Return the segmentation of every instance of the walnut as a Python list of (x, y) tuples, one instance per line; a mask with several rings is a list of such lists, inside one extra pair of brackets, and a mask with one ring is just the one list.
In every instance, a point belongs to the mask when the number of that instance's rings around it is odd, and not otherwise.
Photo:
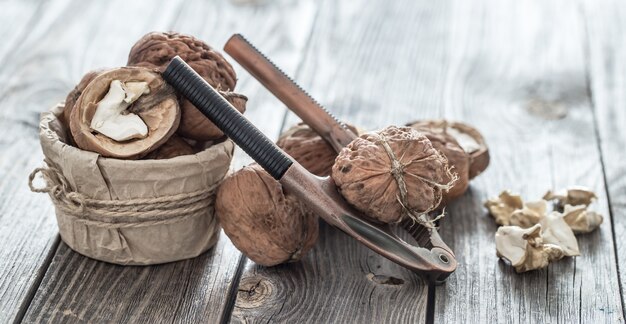
[[(202, 41), (192, 36), (176, 33), (152, 32), (143, 36), (132, 48), (129, 54), (128, 66), (139, 66), (163, 70), (174, 56), (178, 55), (184, 60), (210, 84), (217, 89), (225, 91), (233, 91), (236, 84), (236, 75), (234, 70), (221, 54)], [(184, 137), (201, 141), (206, 141), (222, 137), (223, 133), (203, 115), (185, 98), (180, 98), (180, 105), (182, 113), (182, 118), (179, 133)], [(245, 112), (245, 102), (236, 105), (231, 101), (240, 112)]]
[[(181, 120), (178, 132), (183, 137), (200, 141), (202, 142), (217, 139), (224, 135), (222, 131), (216, 126), (188, 101), (185, 99), (180, 101), (181, 107)], [(219, 93), (239, 111), (243, 113), (246, 107), (247, 97), (237, 93), (231, 92), (219, 91)]]
[(587, 210), (587, 205), (578, 205), (574, 206), (570, 205), (565, 205), (562, 213), (561, 214), (564, 220), (571, 228), (575, 234), (586, 233), (591, 232), (597, 228), (602, 224), (603, 220), (603, 216), (598, 213)]
[(318, 238), (318, 217), (311, 213), (296, 197), (284, 192), (280, 183), (273, 178), (256, 163), (243, 168), (227, 177), (220, 186), (217, 194), (215, 206), (218, 219), (224, 230), (235, 246), (249, 258), (260, 265), (271, 266), (287, 262), (297, 261), (312, 248)]
[(135, 159), (147, 154), (169, 139), (178, 127), (180, 116), (180, 112), (174, 92), (157, 73), (145, 68), (133, 67), (127, 67), (110, 70), (102, 73), (92, 80), (80, 95), (70, 115), (70, 128), (73, 139), (79, 148), (95, 152), (107, 157), (112, 157), (126, 159)]
[(516, 226), (503, 226), (499, 227), (495, 235), (496, 247), (498, 257), (508, 260), (518, 273), (546, 267), (550, 262), (563, 258), (565, 254), (562, 248), (556, 245), (544, 242), (541, 236), (542, 226), (538, 224), (526, 229)]
[(70, 116), (76, 102), (84, 90), (91, 81), (100, 74), (106, 70), (102, 69), (96, 69), (98, 70), (91, 71), (85, 74), (77, 85), (70, 92), (67, 96), (65, 100), (63, 111), (63, 118), (62, 120), (69, 132)]
[[(307, 125), (301, 123), (294, 126), (282, 133), (276, 144), (302, 165), (305, 169), (314, 174), (320, 176), (328, 176), (331, 174), (333, 165), (337, 154), (330, 144), (329, 144)], [(358, 132), (354, 126), (347, 125), (356, 135)]]
[[(458, 145), (466, 152), (469, 158), (469, 168), (467, 177), (468, 181), (472, 179), (484, 171), (488, 166), (490, 159), (488, 148), (482, 134), (475, 128), (467, 124), (459, 122), (455, 122), (444, 120), (423, 120), (410, 123), (406, 125), (421, 131), (431, 133), (448, 135), (443, 138), (448, 142), (453, 138)], [(454, 160), (451, 162), (460, 172), (464, 162)], [(462, 185), (465, 174), (459, 174), (460, 182)], [(454, 165), (456, 161), (460, 165)]]
[(456, 175), (451, 172), (446, 157), (436, 150), (426, 136), (412, 128), (390, 126), (380, 131), (364, 134), (353, 141), (339, 153), (332, 170), (332, 177), (344, 198), (357, 209), (376, 220), (387, 223), (398, 222), (408, 217), (425, 225), (424, 215), (438, 206), (441, 202), (443, 191), (450, 189), (456, 180)]
[(149, 153), (144, 159), (168, 159), (173, 158), (178, 156), (191, 155), (196, 153), (193, 147), (186, 142), (183, 138), (174, 134), (165, 143), (160, 146), (155, 150)]
[(450, 166), (454, 172), (458, 175), (458, 179), (450, 190), (444, 191), (441, 205), (445, 205), (449, 202), (463, 195), (469, 186), (470, 155), (462, 148), (454, 137), (445, 131), (445, 128), (435, 128), (431, 125), (417, 122), (410, 126), (423, 133), (431, 142), (434, 148), (441, 152), (448, 160)]

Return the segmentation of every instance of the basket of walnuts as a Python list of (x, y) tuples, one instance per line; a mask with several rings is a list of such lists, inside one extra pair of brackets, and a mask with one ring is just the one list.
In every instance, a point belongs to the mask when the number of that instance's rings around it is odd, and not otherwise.
[[(143, 265), (169, 262), (194, 257), (211, 248), (217, 240), (220, 229), (214, 211), (216, 188), (229, 171), (234, 144), (189, 102), (181, 97), (161, 78), (160, 71), (174, 56), (179, 55), (185, 60), (242, 113), (248, 98), (234, 92), (236, 76), (232, 66), (217, 52), (203, 42), (193, 37), (179, 34), (154, 32), (143, 36), (131, 49), (127, 66), (93, 71), (86, 74), (63, 102), (41, 115), (40, 136), (46, 166), (33, 171), (29, 180), (32, 191), (48, 193), (53, 202), (61, 238), (72, 249), (88, 257), (117, 264)], [(36, 174), (42, 174), (45, 184), (34, 185)]]

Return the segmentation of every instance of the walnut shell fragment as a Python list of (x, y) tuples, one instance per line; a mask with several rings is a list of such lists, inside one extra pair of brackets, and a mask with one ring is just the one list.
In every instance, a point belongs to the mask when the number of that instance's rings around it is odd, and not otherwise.
[[(332, 168), (337, 154), (331, 145), (327, 142), (306, 124), (299, 123), (281, 134), (276, 144), (297, 161), (308, 171), (318, 176), (329, 176), (332, 172)], [(356, 134), (358, 134), (357, 130), (354, 126), (348, 125), (346, 126)]]
[[(133, 67), (124, 67), (106, 71), (94, 78), (80, 95), (70, 115), (70, 126), (72, 137), (79, 148), (95, 152), (107, 157), (112, 157), (124, 159), (132, 159), (140, 157), (154, 150), (169, 139), (177, 128), (180, 120), (180, 111), (174, 92), (164, 81), (159, 74), (145, 68)], [(127, 110), (130, 113), (136, 114), (147, 127), (146, 136), (142, 138), (138, 138), (122, 141), (116, 141), (100, 133), (95, 132), (91, 125), (99, 104), (102, 100), (111, 90), (114, 82), (141, 83), (147, 84), (149, 93), (138, 98)]]
[[(234, 90), (237, 81), (235, 71), (221, 54), (202, 41), (192, 36), (171, 32), (152, 32), (145, 35), (135, 43), (129, 54), (128, 61), (128, 66), (139, 66), (162, 70), (167, 66), (171, 59), (178, 55), (186, 62), (212, 86), (218, 90), (229, 91)], [(222, 137), (223, 133), (203, 115), (186, 98), (180, 98), (180, 105), (182, 113), (182, 118), (179, 133), (184, 137), (201, 141), (207, 141)], [(246, 106), (229, 100), (242, 114)]]
[(423, 219), (423, 215), (435, 209), (441, 202), (443, 191), (450, 189), (456, 180), (456, 175), (451, 172), (446, 157), (434, 148), (428, 138), (413, 128), (390, 126), (380, 131), (363, 134), (342, 149), (335, 161), (332, 171), (332, 177), (340, 192), (347, 201), (360, 211), (377, 220), (385, 223), (398, 222), (408, 217), (424, 225), (433, 225)]
[(237, 248), (249, 258), (260, 265), (271, 266), (282, 263), (296, 261), (303, 257), (314, 245), (318, 236), (318, 217), (310, 212), (296, 197), (284, 192), (280, 183), (273, 178), (256, 163), (243, 168), (227, 177), (219, 187), (216, 199), (216, 214), (226, 234)]
[[(466, 152), (469, 157), (469, 171), (467, 178), (470, 180), (482, 173), (488, 166), (490, 161), (490, 157), (488, 147), (481, 133), (475, 128), (465, 123), (442, 120), (422, 120), (409, 123), (406, 125), (418, 130), (436, 134), (446, 134), (446, 141), (451, 137)], [(462, 180), (465, 175), (459, 175)], [(461, 163), (458, 167), (460, 172)]]
[(556, 245), (548, 243), (544, 243), (540, 235), (542, 229), (540, 224), (537, 224), (527, 229), (516, 226), (503, 226), (499, 227), (495, 235), (496, 247), (498, 257), (508, 260), (518, 273), (543, 268), (547, 266), (549, 262), (561, 259), (565, 256), (563, 249)]

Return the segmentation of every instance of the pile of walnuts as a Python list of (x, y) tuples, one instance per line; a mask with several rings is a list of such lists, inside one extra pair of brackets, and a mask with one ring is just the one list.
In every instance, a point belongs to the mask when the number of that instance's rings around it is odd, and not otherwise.
[[(178, 55), (190, 64), (207, 82), (213, 86), (238, 110), (244, 113), (248, 97), (234, 92), (237, 78), (232, 67), (221, 54), (202, 41), (191, 36), (175, 33), (153, 32), (144, 36), (133, 45), (129, 54), (127, 66), (113, 69), (99, 69), (88, 72), (66, 98), (62, 118), (69, 132), (71, 143), (82, 149), (98, 153), (103, 156), (124, 159), (166, 159), (184, 155), (194, 154), (208, 147), (213, 143), (224, 139), (224, 134), (186, 99), (177, 94), (161, 77), (161, 73), (173, 57)], [(148, 87), (141, 94), (133, 94), (131, 88), (140, 86)], [(97, 112), (103, 104), (109, 103), (109, 112)], [(113, 87), (114, 82), (121, 85), (122, 90)], [(129, 118), (128, 115), (136, 115), (141, 119)], [(118, 116), (113, 112), (116, 108)]]
[[(153, 32), (144, 36), (132, 47), (126, 67), (92, 71), (86, 74), (66, 98), (62, 119), (69, 132), (69, 143), (82, 149), (95, 152), (103, 156), (124, 159), (167, 159), (196, 153), (223, 139), (225, 135), (190, 102), (178, 94), (161, 77), (161, 73), (176, 54), (182, 58), (240, 112), (245, 112), (247, 97), (234, 92), (237, 78), (232, 67), (221, 54), (200, 40), (191, 36), (174, 33)], [(408, 218), (431, 227), (427, 214), (440, 208), (466, 191), (470, 180), (486, 168), (489, 158), (484, 140), (476, 130), (464, 124), (441, 121), (418, 121), (403, 127), (391, 126), (379, 131), (362, 134), (338, 153), (307, 125), (297, 125), (285, 132), (276, 143), (314, 175), (332, 177), (339, 191), (347, 201), (374, 221), (394, 224)], [(224, 231), (238, 249), (258, 264), (269, 266), (298, 260), (314, 246), (318, 236), (318, 217), (259, 166), (252, 164), (229, 175), (219, 187), (215, 203), (216, 214)], [(350, 127), (356, 135), (358, 129)]]
[[(362, 134), (338, 153), (334, 151), (333, 147), (306, 125), (298, 124), (284, 132), (277, 141), (277, 145), (309, 171), (318, 176), (332, 176), (338, 190), (349, 203), (376, 222), (397, 223), (408, 217), (427, 226), (432, 226), (432, 220), (425, 214), (443, 206), (466, 191), (469, 185), (469, 180), (484, 170), (488, 163), (487, 149), (482, 136), (469, 125), (439, 121), (419, 121), (404, 127), (391, 126), (379, 131)], [(259, 166), (253, 164), (229, 175), (219, 188), (216, 203), (216, 214), (226, 233), (236, 247), (256, 263), (267, 266), (296, 261), (312, 248), (318, 236), (318, 217), (313, 214), (295, 197), (284, 191), (281, 185)], [(357, 129), (349, 125), (352, 132), (357, 133)]]

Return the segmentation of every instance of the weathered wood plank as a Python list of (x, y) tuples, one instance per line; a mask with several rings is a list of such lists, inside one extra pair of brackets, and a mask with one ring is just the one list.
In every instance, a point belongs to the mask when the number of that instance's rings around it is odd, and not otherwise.
[[(459, 262), (459, 268), (446, 284), (436, 290), (435, 318), (440, 322), (590, 322), (614, 322), (623, 321), (609, 216), (590, 98), (587, 89), (584, 25), (577, 4), (565, 1), (546, 2), (488, 1), (456, 4), (451, 19), (452, 59), (445, 64), (449, 66), (445, 96), (444, 117), (464, 120), (475, 125), (483, 132), (491, 149), (492, 163), (488, 170), (473, 182), (471, 191), (451, 206), (448, 218), (443, 221), (442, 234), (454, 248)], [(548, 188), (559, 188), (576, 184), (589, 186), (599, 193), (599, 201), (595, 206), (608, 220), (593, 234), (579, 236), (581, 257), (560, 261), (543, 270), (518, 275), (495, 256), (494, 238), (496, 226), (482, 206), (483, 201), (505, 189), (519, 192), (528, 199), (539, 199)], [(568, 115), (561, 119), (554, 119), (563, 108)]]
[[(53, 321), (73, 322), (92, 321), (216, 322), (229, 313), (229, 294), (238, 282), (238, 268), (243, 266), (241, 255), (232, 245), (226, 236), (222, 235), (216, 247), (198, 258), (164, 265), (145, 267), (121, 267), (92, 260), (73, 252), (64, 244), (60, 245), (25, 318), (26, 322)], [(78, 76), (91, 67), (123, 65), (131, 44), (144, 33), (153, 30), (173, 30), (196, 35), (218, 48), (234, 31), (241, 31), (270, 46), (270, 53), (285, 58), (282, 63), (290, 65), (298, 63), (301, 50), (300, 39), (308, 33), (306, 21), (312, 21), (314, 11), (307, 10), (314, 4), (310, 1), (298, 2), (281, 1), (260, 6), (236, 5), (228, 1), (213, 2), (195, 1), (173, 3), (169, 16), (160, 17), (154, 12), (141, 13), (140, 9), (146, 3), (140, 3), (130, 8), (126, 5), (123, 17), (112, 14), (122, 3), (109, 3), (102, 10), (112, 13), (105, 16), (98, 31), (87, 32), (73, 27), (74, 37), (82, 44), (77, 53), (71, 53), (66, 56), (81, 55), (80, 59), (90, 63), (79, 69)], [(284, 110), (272, 103), (269, 95), (257, 95), (261, 87), (237, 67), (240, 81), (236, 90), (251, 97), (246, 115), (272, 137), (278, 136)], [(125, 28), (122, 22), (138, 16), (126, 36), (120, 37), (114, 32), (107, 35), (107, 28)], [(92, 26), (90, 17), (76, 18), (77, 23)], [(102, 44), (86, 41), (92, 38), (102, 38)], [(240, 153), (236, 165), (245, 163)], [(116, 59), (112, 61), (105, 49)]]
[[(42, 157), (38, 150), (34, 149), (38, 142), (35, 134), (30, 134), (31, 128), (28, 122), (18, 122), (7, 120), (5, 116), (17, 110), (7, 98), (6, 94), (10, 87), (6, 76), (0, 72), (0, 135), (0, 247), (0, 318), (0, 322), (10, 322), (23, 315), (24, 305), (28, 304), (34, 293), (34, 289), (41, 279), (51, 256), (49, 252), (57, 243), (55, 222), (53, 218), (49, 217), (52, 213), (51, 205), (46, 197), (32, 197), (26, 185), (27, 175), (34, 166), (39, 165)], [(52, 10), (47, 2), (23, 1), (4, 1), (0, 13), (0, 37), (2, 41), (0, 48), (0, 61), (7, 65), (8, 59), (22, 45), (32, 23), (41, 19), (45, 11)]]
[(604, 168), (604, 175), (607, 186), (612, 215), (613, 237), (616, 249), (621, 286), (622, 304), (624, 308), (624, 288), (626, 284), (626, 242), (622, 239), (626, 234), (626, 167), (624, 163), (626, 156), (624, 149), (626, 145), (626, 109), (626, 49), (624, 45), (624, 22), (626, 18), (626, 7), (623, 3), (616, 1), (603, 1), (599, 2), (585, 1), (583, 7), (583, 15), (586, 23), (588, 40), (587, 52), (589, 61), (588, 72), (597, 128)]
[[(386, 1), (325, 1), (321, 5), (305, 61), (298, 69), (284, 69), (317, 99), (341, 119), (369, 129), (404, 123), (419, 118), (433, 118), (439, 116), (446, 72), (444, 63), (449, 52), (446, 29), (449, 17), (446, 2)], [(425, 320), (428, 289), (416, 275), (386, 260), (330, 226), (322, 223), (319, 241), (316, 246), (301, 262), (272, 268), (265, 268), (248, 261), (240, 286), (233, 314), (233, 322), (370, 322), (374, 323), (421, 322)], [(286, 127), (298, 120), (290, 112), (286, 117)]]

